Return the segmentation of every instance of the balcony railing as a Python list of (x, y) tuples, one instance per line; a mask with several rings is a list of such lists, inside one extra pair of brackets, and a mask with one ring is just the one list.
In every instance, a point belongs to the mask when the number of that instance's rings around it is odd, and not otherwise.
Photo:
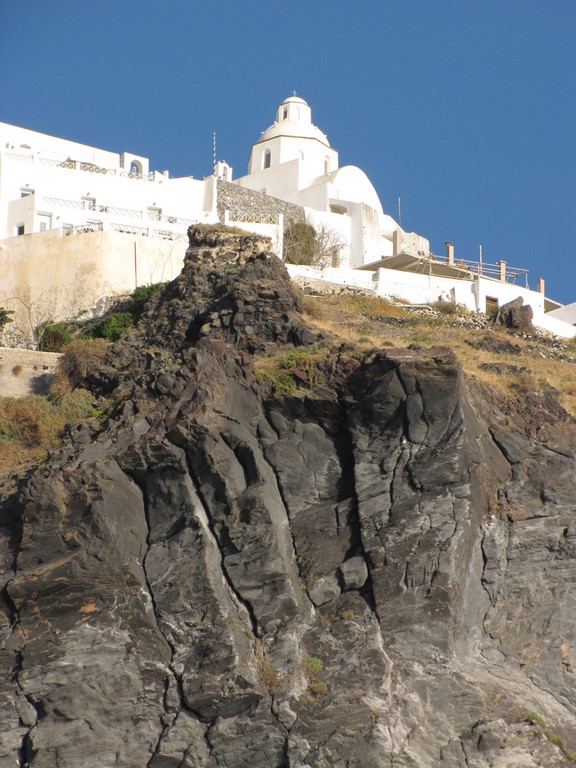
[(113, 222), (109, 226), (105, 226), (104, 222), (88, 222), (80, 225), (66, 225), (62, 227), (62, 236), (68, 236), (92, 232), (106, 231), (107, 230), (115, 232), (178, 242), (189, 242), (186, 234), (164, 230), (156, 230), (152, 228), (141, 227), (123, 223)]
[(147, 218), (151, 220), (187, 227), (194, 223), (194, 220), (152, 212), (106, 205), (101, 205), (95, 202), (89, 201), (79, 201), (50, 197), (43, 197), (43, 201), (45, 205), (73, 209), (87, 210), (121, 217), (142, 219)]
[(278, 214), (253, 212), (241, 211), (228, 211), (228, 221), (232, 222), (255, 223), (271, 224), (278, 225)]
[(11, 152), (6, 152), (5, 155), (9, 159), (32, 163), (37, 162), (43, 166), (72, 170), (77, 170), (88, 173), (123, 177), (132, 179), (149, 181), (154, 182), (156, 178), (154, 171), (147, 174), (143, 174), (118, 168), (105, 168), (89, 162), (83, 161), (77, 161), (70, 159), (63, 161), (47, 158), (37, 157), (31, 154), (22, 154)]
[(517, 280), (525, 282), (525, 288), (529, 288), (528, 279), (529, 270), (522, 268), (508, 266), (505, 262), (493, 264), (478, 260), (454, 258), (453, 262), (436, 255), (432, 255), (432, 262), (439, 263), (463, 270), (482, 277), (487, 277), (499, 280), (505, 282), (516, 283)]

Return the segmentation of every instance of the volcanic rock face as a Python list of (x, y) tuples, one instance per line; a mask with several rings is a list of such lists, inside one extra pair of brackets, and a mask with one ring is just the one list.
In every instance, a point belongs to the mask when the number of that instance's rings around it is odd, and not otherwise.
[(253, 375), (253, 358), (289, 342), (303, 348), (319, 339), (303, 325), (285, 270), (256, 237), (198, 229), (191, 232), (191, 249), (183, 272), (149, 308), (140, 333), (111, 347), (108, 364), (89, 376), (86, 385), (115, 399), (116, 407), (106, 426), (88, 425), (72, 433), (69, 443), (2, 501), (2, 686), (0, 690), (0, 765), (45, 768), (245, 768), (333, 768), (569, 766), (576, 745), (574, 678), (576, 584), (574, 497), (576, 428), (554, 401), (535, 398), (516, 405), (466, 382), (450, 350), (380, 350), (360, 359), (343, 347), (326, 350), (322, 384), (281, 398)]

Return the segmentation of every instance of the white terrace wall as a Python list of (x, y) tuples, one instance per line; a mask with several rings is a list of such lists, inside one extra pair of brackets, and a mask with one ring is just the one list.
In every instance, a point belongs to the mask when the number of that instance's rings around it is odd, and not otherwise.
[(348, 269), (318, 269), (310, 267), (286, 265), (291, 277), (307, 278), (311, 280), (322, 280), (345, 286), (353, 286), (375, 291), (380, 296), (399, 300), (414, 304), (429, 304), (439, 301), (453, 301), (464, 305), (471, 311), (485, 312), (486, 306), (486, 297), (494, 297), (502, 305), (519, 297), (523, 298), (524, 303), (531, 306), (534, 314), (533, 322), (536, 327), (560, 337), (569, 338), (576, 336), (576, 327), (548, 316), (544, 312), (544, 298), (543, 294), (511, 284), (485, 278), (461, 280), (406, 272), (398, 270), (380, 269), (376, 272)]
[(576, 337), (576, 327), (547, 316), (544, 311), (544, 294), (512, 284), (488, 278), (470, 279), (456, 279), (384, 269), (379, 269), (376, 284), (376, 290), (380, 296), (400, 298), (412, 303), (431, 303), (439, 300), (456, 302), (464, 305), (472, 311), (486, 312), (486, 297), (496, 298), (500, 306), (522, 296), (524, 303), (531, 306), (534, 314), (533, 322), (536, 327), (564, 338)]
[(15, 312), (13, 322), (6, 326), (3, 340), (16, 343), (19, 335), (30, 344), (33, 328), (42, 322), (72, 318), (80, 313), (97, 314), (101, 305), (111, 296), (130, 292), (138, 286), (174, 279), (182, 269), (187, 243), (106, 231), (89, 232), (65, 237), (57, 230), (5, 239), (0, 244), (0, 306)]
[(313, 267), (299, 265), (285, 264), (291, 278), (302, 278), (312, 280), (318, 280), (345, 286), (358, 288), (375, 291), (374, 272), (357, 270), (350, 268), (330, 268), (320, 269)]

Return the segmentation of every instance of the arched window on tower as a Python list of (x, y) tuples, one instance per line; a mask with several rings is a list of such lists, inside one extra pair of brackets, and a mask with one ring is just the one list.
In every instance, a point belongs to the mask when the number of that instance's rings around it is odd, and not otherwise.
[(130, 165), (130, 170), (129, 172), (131, 176), (140, 176), (142, 173), (142, 168), (141, 164), (137, 161), (133, 160)]
[(283, 108), (283, 113), (282, 115), (283, 119), (287, 119), (288, 115), (288, 108), (286, 107)]
[(330, 170), (330, 160), (328, 156), (325, 156), (324, 161), (324, 174), (328, 174)]
[(269, 168), (271, 164), (271, 152), (268, 148), (264, 153), (263, 158), (263, 166), (262, 164), (263, 169)]

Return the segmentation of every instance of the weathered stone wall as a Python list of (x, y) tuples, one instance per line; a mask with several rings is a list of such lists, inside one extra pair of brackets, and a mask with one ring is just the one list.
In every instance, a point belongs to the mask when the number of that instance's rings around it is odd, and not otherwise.
[(0, 396), (7, 397), (20, 397), (34, 393), (40, 393), (46, 391), (52, 379), (57, 362), (61, 355), (59, 353), (41, 352), (23, 349), (0, 348)]
[(244, 188), (234, 183), (218, 180), (217, 193), (217, 211), (219, 220), (224, 223), (224, 213), (227, 209), (233, 214), (239, 212), (251, 215), (264, 215), (269, 214), (274, 215), (283, 214), (286, 220), (304, 222), (305, 218), (304, 207), (289, 203), (262, 193)]

